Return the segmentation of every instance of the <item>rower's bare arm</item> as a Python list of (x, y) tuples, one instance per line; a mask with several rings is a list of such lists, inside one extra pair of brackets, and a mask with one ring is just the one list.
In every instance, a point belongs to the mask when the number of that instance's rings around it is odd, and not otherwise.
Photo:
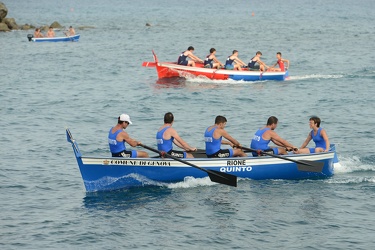
[(259, 60), (258, 63), (261, 64), (266, 68), (270, 68), (270, 67), (266, 65), (263, 61)]
[(219, 63), (220, 65), (224, 65), (215, 57), (213, 59), (215, 63)]
[(124, 131), (121, 133), (123, 137), (123, 141), (124, 139), (130, 146), (135, 147), (139, 145), (141, 143), (133, 139)]
[(287, 63), (286, 69), (287, 68), (291, 67), (290, 66), (290, 64), (289, 60), (285, 59), (282, 60), (286, 63)]
[(187, 151), (194, 151), (197, 149), (192, 147), (187, 143), (177, 134), (178, 135), (173, 137), (175, 138), (174, 142), (177, 146)]
[(242, 66), (246, 66), (246, 65), (243, 61), (238, 58), (235, 59), (236, 63), (240, 64)]
[(199, 62), (203, 62), (203, 60), (192, 54), (191, 55), (192, 59), (197, 62), (198, 61)]
[(326, 152), (329, 151), (330, 146), (330, 142), (329, 141), (328, 136), (325, 130), (323, 129), (321, 132), (321, 136), (322, 136), (326, 144), (326, 150), (325, 150)]
[(221, 143), (221, 144), (228, 145), (232, 146), (232, 143), (231, 142), (226, 140), (222, 140)]
[(224, 138), (231, 142), (231, 144), (229, 144), (233, 147), (234, 146), (240, 146), (240, 144), (237, 140), (232, 137), (224, 130), (223, 129), (222, 135)]
[(303, 144), (302, 144), (300, 148), (305, 148), (311, 140), (312, 139), (311, 134), (312, 133), (309, 133), (306, 139)]
[(276, 132), (272, 131), (271, 133), (271, 137), (272, 143), (273, 141), (276, 145), (284, 147), (288, 147), (295, 148), (294, 146), (284, 139), (279, 136)]

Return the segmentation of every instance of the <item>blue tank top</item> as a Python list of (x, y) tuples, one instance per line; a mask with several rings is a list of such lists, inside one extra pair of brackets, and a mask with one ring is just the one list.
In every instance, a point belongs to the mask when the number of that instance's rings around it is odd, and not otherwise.
[(171, 127), (169, 126), (166, 127), (156, 133), (156, 138), (158, 149), (158, 150), (166, 152), (168, 152), (173, 149), (173, 144), (172, 144), (174, 139), (172, 136), (171, 139), (167, 140), (163, 139), (164, 132), (169, 128)]
[(235, 60), (230, 59), (230, 56), (229, 56), (226, 61), (225, 65), (232, 65), (234, 61)]
[(209, 59), (209, 56), (211, 55), (209, 55), (205, 58), (204, 65), (210, 64), (212, 67), (213, 63), (213, 59)]
[(259, 149), (261, 150), (265, 150), (270, 148), (268, 145), (270, 141), (271, 140), (264, 140), (262, 137), (262, 135), (267, 131), (271, 129), (267, 127), (263, 129), (259, 129), (255, 134), (251, 142), (250, 148), (257, 150)]
[(183, 51), (185, 52), (182, 52), (178, 59), (178, 64), (182, 64), (181, 63), (187, 60), (187, 56), (186, 56), (183, 54), (187, 51)]
[(250, 62), (248, 64), (249, 69), (250, 68), (254, 68), (256, 61), (253, 61), (254, 58), (255, 57), (251, 58)]
[(123, 131), (122, 129), (117, 130), (115, 133), (112, 133), (112, 127), (109, 132), (108, 139), (109, 146), (111, 153), (118, 153), (123, 151), (127, 149), (126, 148), (124, 141), (117, 141), (116, 138), (119, 133)]
[(219, 139), (215, 139), (213, 136), (213, 134), (216, 129), (216, 126), (214, 129), (213, 127), (211, 131), (208, 131), (208, 127), (205, 132), (204, 136), (206, 148), (206, 153), (207, 155), (211, 155), (214, 154), (220, 150), (222, 138), (221, 136)]
[(318, 147), (323, 148), (325, 151), (326, 147), (326, 144), (323, 137), (321, 136), (321, 132), (322, 128), (320, 127), (318, 130), (316, 135), (314, 135), (314, 131), (312, 129), (311, 134), (312, 139), (315, 143), (317, 148)]

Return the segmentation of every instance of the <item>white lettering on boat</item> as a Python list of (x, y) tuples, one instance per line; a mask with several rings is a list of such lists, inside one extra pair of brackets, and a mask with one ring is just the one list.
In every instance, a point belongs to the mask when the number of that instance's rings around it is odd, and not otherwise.
[(222, 167), (220, 168), (220, 172), (225, 172), (229, 173), (230, 172), (248, 172), (252, 171), (252, 167), (250, 166), (237, 166), (235, 167)]
[(228, 160), (227, 162), (227, 166), (235, 166), (242, 165), (246, 165), (246, 160)]
[(107, 161), (109, 160), (103, 161), (104, 166), (105, 165), (123, 165), (140, 166), (171, 166), (171, 163), (168, 161), (151, 161), (133, 160), (124, 160), (118, 159), (120, 160), (113, 160)]

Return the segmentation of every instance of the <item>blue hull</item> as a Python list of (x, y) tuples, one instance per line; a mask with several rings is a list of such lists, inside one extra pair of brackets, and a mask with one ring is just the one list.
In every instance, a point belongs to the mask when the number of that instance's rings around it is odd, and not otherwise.
[(79, 41), (80, 35), (81, 34), (76, 34), (78, 35), (67, 37), (62, 37), (44, 38), (32, 38), (31, 40), (34, 42), (75, 42)]
[(281, 75), (272, 75), (268, 74), (268, 72), (263, 74), (261, 73), (257, 75), (229, 75), (229, 78), (233, 80), (252, 81), (263, 81), (267, 80), (282, 81), (286, 80), (288, 77), (288, 71), (286, 71), (285, 74)]
[[(133, 159), (127, 158), (97, 157), (82, 157), (80, 151), (76, 142), (68, 138), (71, 143), (75, 154), (85, 187), (87, 192), (112, 190), (149, 185), (162, 185), (162, 183), (174, 183), (183, 181), (187, 177), (202, 178), (207, 177), (207, 173), (196, 168), (194, 168), (172, 159), (156, 158), (137, 158)], [(214, 170), (234, 175), (240, 178), (247, 178), (256, 180), (275, 179), (315, 179), (331, 177), (334, 173), (334, 163), (338, 160), (333, 146), (332, 152), (304, 155), (290, 155), (285, 157), (295, 160), (305, 160), (319, 162), (323, 162), (324, 166), (321, 172), (308, 172), (299, 170), (296, 163), (272, 157), (253, 157), (216, 159), (200, 158), (185, 160), (204, 169)]]

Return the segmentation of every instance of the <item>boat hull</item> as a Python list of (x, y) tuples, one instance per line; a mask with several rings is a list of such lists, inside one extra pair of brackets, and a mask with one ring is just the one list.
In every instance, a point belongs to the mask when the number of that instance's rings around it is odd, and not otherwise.
[(46, 37), (42, 38), (31, 38), (31, 41), (36, 42), (75, 42), (79, 41), (80, 35), (81, 34), (78, 34), (74, 36), (64, 37), (56, 37), (50, 38)]
[[(67, 139), (72, 145), (85, 187), (87, 192), (114, 190), (149, 185), (163, 185), (167, 183), (175, 183), (184, 181), (186, 177), (202, 178), (207, 177), (207, 173), (200, 169), (189, 166), (182, 162), (171, 159), (161, 158), (126, 158), (104, 157), (83, 157), (79, 149), (76, 141), (72, 139), (69, 129), (67, 131)], [(276, 179), (296, 180), (301, 179), (314, 179), (327, 178), (333, 176), (334, 172), (334, 163), (338, 162), (334, 145), (332, 145), (330, 152), (302, 155), (290, 155), (284, 156), (290, 160), (299, 161), (306, 160), (312, 162), (320, 162), (324, 163), (322, 171), (318, 172), (301, 171), (295, 162), (283, 159), (268, 156), (260, 157), (210, 158), (201, 158), (185, 159), (183, 160), (205, 170), (213, 170), (234, 175), (240, 178), (244, 178), (257, 180)]]
[[(98, 158), (78, 157), (77, 160), (86, 190), (88, 192), (120, 189), (148, 185), (161, 185), (164, 183), (174, 183), (183, 181), (187, 177), (201, 178), (208, 177), (206, 173), (200, 170), (170, 159), (156, 158), (135, 159), (115, 158)], [(270, 157), (257, 157), (214, 159), (197, 159), (187, 160), (191, 163), (205, 169), (214, 170), (231, 174), (240, 178), (244, 178), (256, 180), (275, 179), (295, 180), (302, 179), (318, 179), (331, 177), (334, 173), (333, 163), (334, 157), (334, 152), (317, 154), (290, 157), (293, 159), (325, 162), (322, 172), (307, 172), (298, 170), (296, 163)]]
[(287, 79), (288, 75), (288, 71), (282, 72), (272, 72), (250, 71), (246, 69), (240, 71), (236, 70), (216, 69), (207, 68), (201, 67), (195, 67), (179, 65), (175, 63), (166, 62), (168, 63), (157, 63), (156, 67), (158, 78), (181, 77), (187, 78), (198, 77), (204, 77), (213, 80), (228, 80), (228, 79), (240, 81), (263, 81), (268, 80), (283, 81)]
[(179, 77), (191, 78), (192, 77), (204, 77), (208, 79), (217, 80), (227, 80), (229, 79), (239, 81), (260, 81), (271, 80), (282, 81), (286, 80), (289, 76), (288, 71), (283, 72), (265, 71), (267, 72), (255, 71), (250, 71), (246, 68), (241, 71), (235, 70), (204, 68), (203, 64), (197, 63), (195, 67), (180, 65), (174, 62), (159, 62), (157, 57), (153, 50), (154, 62), (143, 62), (142, 66), (147, 67), (155, 67), (159, 78), (160, 79), (164, 78)]

